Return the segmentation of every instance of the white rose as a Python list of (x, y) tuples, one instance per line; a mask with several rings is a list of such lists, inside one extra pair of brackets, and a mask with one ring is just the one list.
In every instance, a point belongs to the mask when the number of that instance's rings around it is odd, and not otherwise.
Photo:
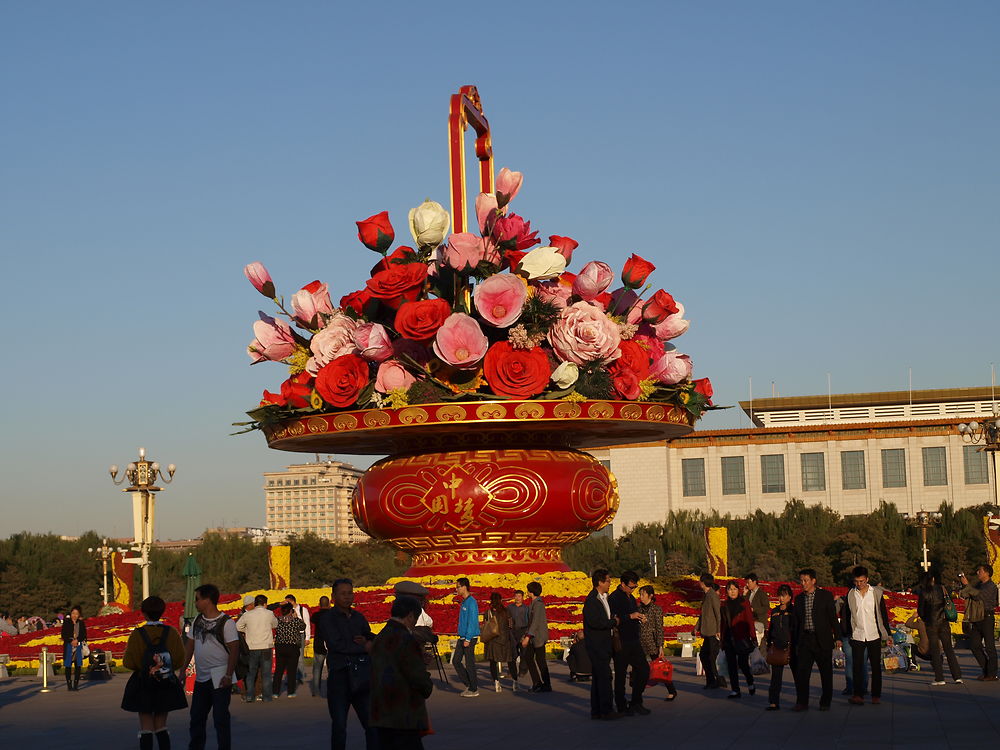
[(567, 361), (561, 363), (554, 371), (551, 376), (551, 380), (559, 389), (564, 390), (570, 387), (578, 380), (579, 374), (579, 368), (577, 364)]
[(441, 244), (450, 227), (450, 216), (441, 204), (426, 199), (421, 205), (410, 210), (409, 215), (410, 230), (417, 245), (435, 247)]
[(533, 281), (555, 278), (565, 271), (567, 262), (565, 257), (555, 247), (545, 246), (534, 249), (527, 253), (521, 260), (518, 266), (518, 273)]

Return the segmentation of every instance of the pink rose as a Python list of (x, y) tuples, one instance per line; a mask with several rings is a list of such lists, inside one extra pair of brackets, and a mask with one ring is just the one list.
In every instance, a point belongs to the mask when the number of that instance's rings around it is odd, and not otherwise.
[(618, 326), (606, 316), (604, 312), (587, 302), (577, 302), (562, 311), (560, 318), (549, 331), (548, 340), (559, 359), (581, 365), (597, 360), (610, 361), (620, 356), (619, 347), (621, 340)]
[(539, 282), (535, 286), (538, 298), (555, 306), (560, 309), (564, 309), (567, 306), (569, 298), (572, 294), (573, 283), (575, 278), (575, 274), (564, 272), (556, 279)]
[(381, 362), (393, 356), (394, 352), (391, 339), (383, 326), (376, 323), (365, 323), (357, 326), (354, 333), (354, 342), (363, 358), (377, 362)]
[(393, 359), (388, 359), (380, 364), (377, 371), (375, 383), (375, 390), (384, 394), (400, 389), (407, 389), (416, 382), (416, 378), (398, 361)]
[(327, 326), (314, 335), (310, 343), (310, 349), (313, 356), (308, 359), (306, 366), (306, 371), (314, 375), (325, 365), (337, 358), (344, 355), (356, 353), (358, 349), (354, 338), (357, 327), (357, 322), (339, 312), (328, 322)]
[(325, 321), (321, 314), (332, 315), (334, 310), (327, 285), (317, 281), (313, 281), (294, 294), (291, 301), (292, 307), (296, 318), (308, 327), (314, 329), (325, 326)]
[(444, 264), (457, 271), (466, 272), (475, 269), (480, 262), (487, 261), (498, 266), (500, 262), (500, 256), (492, 240), (475, 235), (471, 233), (464, 232), (451, 235), (446, 246), (442, 250), (441, 259)]
[(265, 266), (259, 262), (253, 262), (245, 266), (244, 273), (255, 289), (263, 295), (273, 299), (275, 296), (275, 288), (271, 277)]
[(491, 223), (491, 219), (495, 220), (498, 210), (498, 201), (496, 195), (492, 193), (480, 193), (475, 202), (475, 209), (481, 233), (487, 234), (487, 225)]
[(650, 376), (659, 382), (668, 385), (675, 384), (691, 376), (692, 371), (692, 365), (688, 355), (680, 354), (675, 351), (667, 351), (658, 359), (653, 362), (650, 368)]
[(477, 322), (468, 315), (461, 313), (452, 313), (437, 331), (433, 345), (434, 352), (443, 361), (456, 367), (468, 369), (474, 367), (486, 353), (489, 343)]
[(677, 313), (667, 316), (664, 320), (652, 327), (656, 336), (660, 339), (664, 341), (670, 340), (679, 336), (686, 332), (690, 326), (690, 321), (683, 318), (685, 310), (683, 305), (679, 301), (676, 305), (678, 309)]
[(576, 276), (573, 283), (573, 294), (587, 301), (593, 300), (606, 290), (614, 278), (614, 273), (608, 264), (598, 261), (591, 261), (586, 264)]
[(517, 194), (522, 186), (523, 176), (521, 172), (514, 172), (504, 166), (500, 171), (495, 181), (495, 188), (498, 205), (502, 207), (509, 203)]
[(290, 326), (282, 320), (273, 318), (259, 311), (260, 320), (254, 323), (253, 327), (255, 338), (248, 346), (247, 350), (254, 364), (265, 360), (280, 361), (291, 355), (297, 348), (296, 340)]
[(476, 285), (473, 295), (476, 309), (488, 323), (496, 327), (505, 328), (511, 326), (520, 316), (527, 298), (527, 286), (520, 278), (511, 274), (495, 274)]

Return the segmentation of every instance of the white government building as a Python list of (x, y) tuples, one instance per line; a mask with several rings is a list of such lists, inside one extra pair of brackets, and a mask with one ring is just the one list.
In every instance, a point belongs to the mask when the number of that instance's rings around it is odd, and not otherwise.
[(695, 509), (745, 516), (758, 510), (779, 513), (790, 499), (827, 506), (843, 515), (864, 514), (876, 509), (882, 501), (894, 503), (902, 513), (936, 509), (945, 500), (957, 507), (996, 502), (995, 479), (987, 453), (968, 443), (958, 431), (959, 424), (995, 418), (997, 403), (990, 388), (958, 388), (929, 390), (770, 398), (739, 403), (756, 427), (697, 431), (672, 441), (590, 450), (616, 475), (622, 500), (612, 526), (615, 536), (637, 523), (660, 521), (671, 511)]
[(351, 509), (351, 500), (354, 488), (363, 470), (346, 463), (332, 460), (320, 461), (317, 456), (317, 462), (289, 465), (284, 472), (264, 472), (266, 527), (271, 537), (279, 539), (289, 534), (311, 532), (324, 539), (337, 542), (361, 542), (369, 537), (357, 527)]

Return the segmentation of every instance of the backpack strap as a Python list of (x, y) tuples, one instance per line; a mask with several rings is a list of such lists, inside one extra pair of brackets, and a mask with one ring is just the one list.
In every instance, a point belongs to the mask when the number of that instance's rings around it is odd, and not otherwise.
[(153, 645), (151, 640), (145, 630), (145, 626), (140, 626), (136, 629), (142, 639), (146, 643), (147, 648), (151, 648)]

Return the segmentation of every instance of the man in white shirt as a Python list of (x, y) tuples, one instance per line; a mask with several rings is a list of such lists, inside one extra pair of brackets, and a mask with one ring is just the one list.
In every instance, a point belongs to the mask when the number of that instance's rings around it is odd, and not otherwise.
[(232, 619), (218, 609), (219, 589), (210, 583), (195, 588), (195, 606), (199, 613), (191, 627), (191, 638), (187, 641), (185, 661), (180, 674), (184, 674), (193, 656), (196, 669), (196, 680), (191, 702), (189, 750), (204, 750), (206, 743), (206, 728), (208, 713), (212, 712), (219, 750), (231, 750), (230, 703), (234, 673), (238, 656), (239, 646), (238, 632)]
[(262, 682), (262, 700), (266, 702), (273, 700), (272, 667), (272, 651), (274, 644), (274, 630), (277, 626), (277, 620), (272, 611), (267, 608), (267, 596), (258, 594), (254, 600), (252, 609), (248, 609), (240, 618), (236, 624), (237, 630), (245, 635), (249, 653), (246, 702), (253, 703), (256, 695), (256, 675), (260, 671)]
[[(303, 605), (298, 604), (294, 595), (290, 594), (285, 597), (286, 602), (290, 603), (300, 619), (305, 623), (305, 629), (302, 634), (300, 641), (300, 655), (304, 655), (305, 645), (312, 636), (310, 612), (309, 608)], [(300, 658), (296, 671), (296, 678), (299, 684), (304, 684), (303, 659)]]
[(882, 645), (890, 639), (889, 622), (883, 589), (878, 586), (870, 586), (867, 568), (858, 566), (853, 569), (854, 587), (847, 594), (843, 620), (843, 629), (852, 651), (854, 695), (848, 701), (854, 705), (863, 705), (864, 677), (864, 658), (868, 659), (871, 671), (871, 703), (880, 704), (882, 677)]

